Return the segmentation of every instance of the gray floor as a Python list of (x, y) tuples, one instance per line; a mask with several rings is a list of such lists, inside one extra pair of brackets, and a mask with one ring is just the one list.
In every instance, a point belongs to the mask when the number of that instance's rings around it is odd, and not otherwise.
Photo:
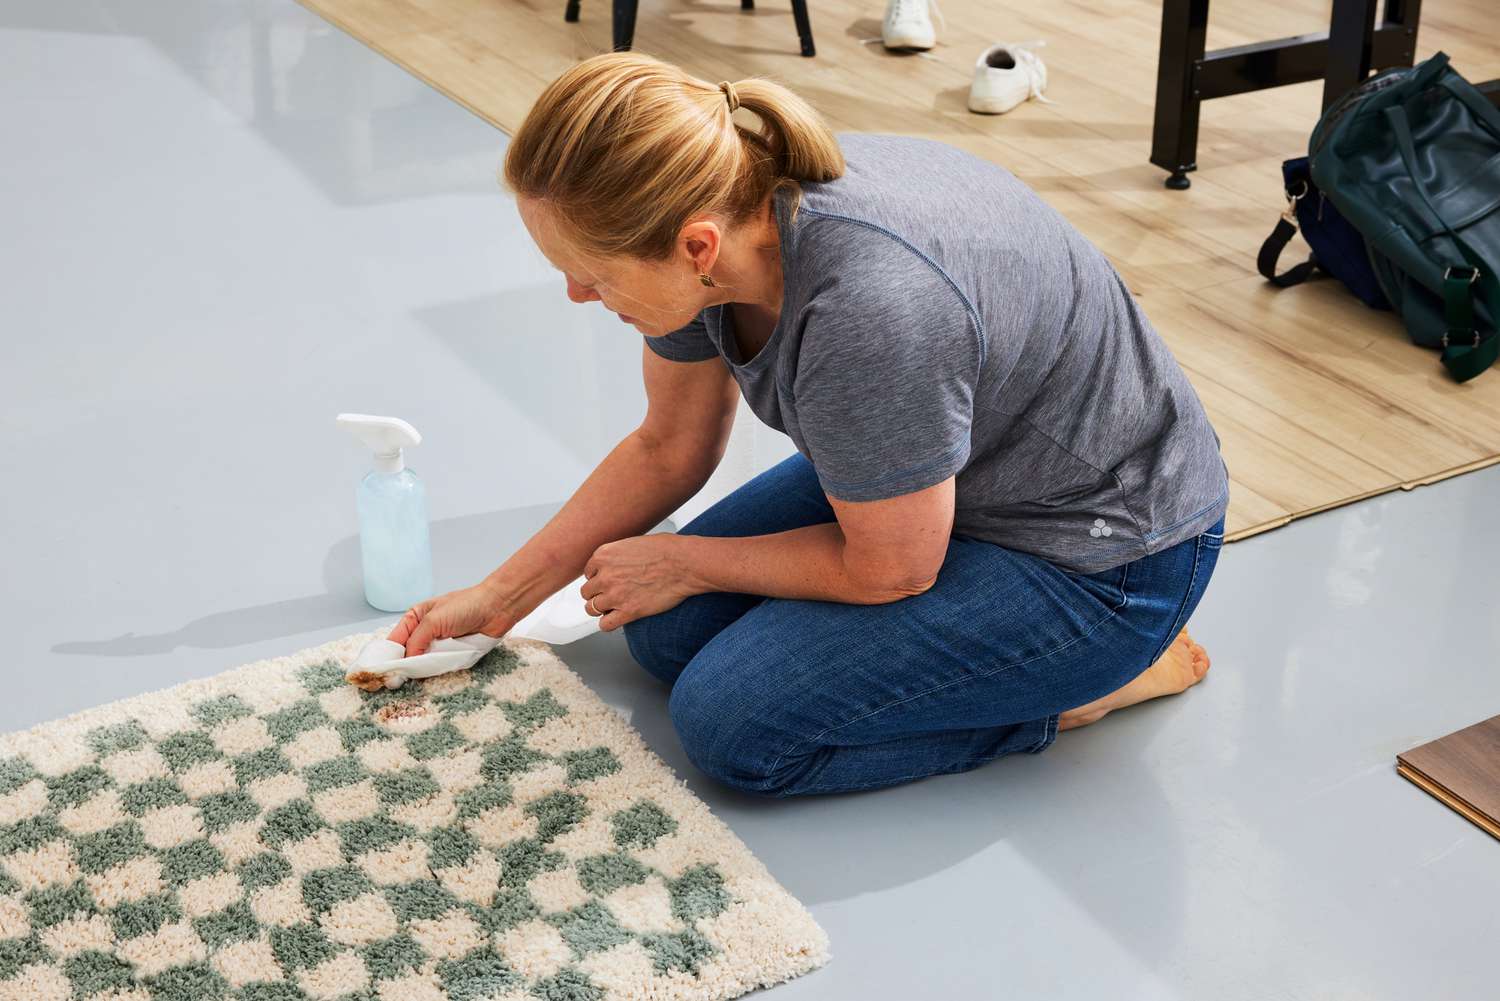
[[(367, 459), (332, 423), (342, 409), (401, 415), (428, 437), (410, 459), (429, 486), (438, 588), (466, 586), (497, 565), (547, 519), (643, 412), (639, 337), (596, 305), (574, 306), (493, 180), (505, 137), (288, 0), (135, 4), (18, 0), (0, 10), (0, 264), (7, 306), (0, 346), (0, 445), (6, 460), (0, 605), (8, 651), (0, 731), (392, 622), (362, 603), (353, 492)], [(1328, 513), (1227, 549), (1194, 624), (1215, 665), (1201, 686), (1065, 734), (1046, 752), (880, 792), (774, 801), (736, 795), (694, 770), (680, 752), (660, 685), (635, 668), (617, 632), (565, 647), (566, 660), (674, 766), (831, 933), (833, 963), (774, 992), (785, 999), (989, 998), (1384, 999), (1494, 997), (1492, 945), (1500, 935), (1500, 844), (1394, 774), (1395, 753), (1500, 711), (1500, 620), (1493, 610), (1500, 469)], [(744, 410), (726, 464), (676, 524), (792, 449)]]

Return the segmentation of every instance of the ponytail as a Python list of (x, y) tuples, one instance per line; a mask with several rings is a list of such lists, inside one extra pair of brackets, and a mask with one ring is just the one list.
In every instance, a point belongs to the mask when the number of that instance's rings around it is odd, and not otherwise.
[[(659, 262), (672, 254), (682, 227), (693, 217), (710, 212), (736, 224), (754, 213), (772, 191), (785, 188), (792, 192), (792, 218), (800, 204), (801, 182), (827, 182), (843, 175), (847, 166), (834, 134), (810, 104), (779, 83), (758, 76), (717, 85), (692, 76), (673, 64), (639, 52), (600, 53), (569, 68), (542, 92), (516, 133), (505, 156), (501, 183), (517, 196), (546, 200), (567, 224), (570, 242), (587, 254), (600, 257), (621, 255)], [(760, 120), (754, 129), (735, 122), (736, 105)]]

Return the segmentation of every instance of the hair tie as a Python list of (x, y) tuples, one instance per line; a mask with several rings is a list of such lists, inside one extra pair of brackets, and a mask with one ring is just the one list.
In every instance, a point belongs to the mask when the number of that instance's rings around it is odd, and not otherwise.
[(728, 103), (730, 112), (733, 113), (740, 106), (738, 98), (732, 83), (726, 80), (718, 83), (718, 87), (724, 94)]

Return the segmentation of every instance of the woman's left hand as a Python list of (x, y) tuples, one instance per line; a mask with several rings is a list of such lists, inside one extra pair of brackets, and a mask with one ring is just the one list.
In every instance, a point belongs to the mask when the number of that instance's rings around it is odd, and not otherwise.
[(601, 616), (600, 630), (610, 631), (631, 621), (667, 610), (700, 591), (691, 585), (689, 569), (682, 560), (682, 540), (673, 533), (654, 533), (609, 542), (598, 547), (585, 565), (584, 574), (588, 579), (580, 590), (590, 614)]

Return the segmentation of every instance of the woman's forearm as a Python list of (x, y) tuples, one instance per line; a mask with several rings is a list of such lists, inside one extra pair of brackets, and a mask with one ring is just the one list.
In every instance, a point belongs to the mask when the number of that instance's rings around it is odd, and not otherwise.
[(737, 537), (676, 535), (685, 569), (696, 592), (712, 591), (754, 594), (772, 597), (833, 601), (849, 604), (882, 604), (898, 600), (914, 592), (877, 586), (849, 566), (845, 558), (845, 539), (837, 522), (827, 522), (766, 535)]
[(580, 575), (589, 557), (604, 543), (645, 534), (695, 494), (707, 479), (708, 470), (685, 467), (676, 456), (656, 448), (633, 431), (606, 456), (563, 506), (536, 534), (485, 579), (506, 609), (518, 619), (536, 608), (541, 602)]

